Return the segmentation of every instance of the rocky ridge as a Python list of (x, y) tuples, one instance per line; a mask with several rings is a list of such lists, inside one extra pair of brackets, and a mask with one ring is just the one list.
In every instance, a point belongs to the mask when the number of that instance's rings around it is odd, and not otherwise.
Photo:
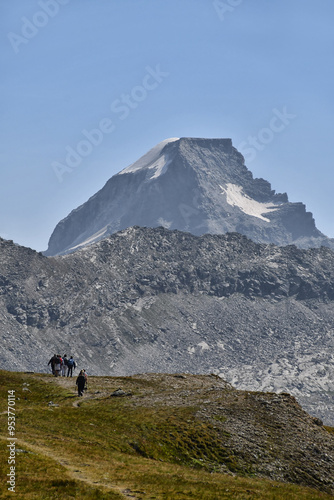
[(334, 253), (328, 248), (301, 250), (294, 246), (280, 247), (270, 244), (257, 244), (238, 234), (196, 236), (163, 228), (137, 228), (125, 230), (73, 254), (51, 258), (0, 239), (0, 315), (2, 324), (0, 350), (4, 369), (45, 371), (48, 359), (55, 351), (74, 355), (80, 367), (84, 367), (92, 374), (126, 375), (149, 371), (208, 373), (219, 374), (240, 389), (291, 392), (308, 411), (328, 423), (333, 423), (334, 337)]
[[(187, 419), (182, 430), (175, 425), (173, 431), (173, 439), (179, 442), (187, 439), (190, 433), (187, 428), (199, 424), (204, 424), (203, 435), (194, 436), (187, 453), (210, 470), (216, 472), (249, 474), (278, 481), (296, 483), (334, 494), (334, 435), (324, 428), (320, 420), (309, 415), (302, 409), (294, 397), (286, 393), (279, 394), (243, 391), (237, 390), (216, 375), (205, 375), (147, 373), (124, 378), (98, 378), (90, 380), (90, 389), (85, 397), (90, 401), (99, 401), (102, 406), (108, 397), (114, 398), (117, 392), (123, 399), (122, 403), (123, 411), (131, 414), (139, 408), (150, 408), (155, 414), (162, 410), (165, 415), (167, 429), (172, 419), (170, 415), (181, 410)], [(151, 436), (147, 430), (144, 438), (136, 444), (137, 454), (158, 460), (149, 444), (153, 438), (163, 442), (164, 436)], [(66, 387), (72, 387), (68, 380), (58, 379), (57, 384)], [(213, 456), (206, 456), (206, 440)], [(178, 461), (183, 459), (182, 447), (180, 443)], [(209, 430), (206, 436), (204, 429)], [(115, 392), (114, 387), (119, 387)]]

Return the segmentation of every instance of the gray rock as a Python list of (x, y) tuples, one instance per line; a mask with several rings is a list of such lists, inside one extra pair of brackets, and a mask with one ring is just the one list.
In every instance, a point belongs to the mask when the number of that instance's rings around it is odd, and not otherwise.
[(132, 394), (133, 393), (129, 392), (128, 393), (124, 391), (120, 388), (118, 388), (109, 396), (112, 397), (116, 397), (131, 396)]
[[(266, 244), (257, 244), (238, 234), (196, 236), (163, 228), (129, 228), (70, 255), (48, 258), (33, 251), (0, 239), (0, 319), (0, 353), (3, 369), (28, 371), (33, 361), (35, 371), (48, 372), (47, 362), (54, 353), (71, 352), (79, 368), (84, 366), (89, 375), (129, 375), (143, 372), (190, 373), (214, 373), (241, 389), (292, 393), (310, 414), (324, 421), (326, 425), (333, 424), (334, 365), (333, 360), (334, 334), (334, 252), (327, 248), (302, 250), (292, 245), (284, 247)], [(34, 312), (40, 318), (33, 325), (27, 320)], [(38, 286), (41, 280), (48, 283), (47, 287)]]
[[(123, 229), (133, 226), (154, 227), (163, 226), (167, 228), (190, 232), (195, 235), (239, 232), (257, 242), (274, 243), (280, 245), (295, 244), (300, 247), (318, 247), (322, 245), (334, 247), (334, 243), (317, 229), (311, 213), (307, 212), (303, 203), (290, 203), (286, 194), (276, 194), (267, 180), (254, 178), (245, 165), (243, 156), (233, 147), (231, 139), (207, 139), (184, 138), (177, 140), (163, 141), (132, 165), (111, 178), (100, 191), (58, 223), (51, 236), (46, 255), (66, 254)], [(32, 324), (40, 321), (37, 312), (28, 318)], [(143, 276), (139, 284), (146, 285), (148, 277)], [(24, 309), (21, 313), (22, 321), (26, 321)]]

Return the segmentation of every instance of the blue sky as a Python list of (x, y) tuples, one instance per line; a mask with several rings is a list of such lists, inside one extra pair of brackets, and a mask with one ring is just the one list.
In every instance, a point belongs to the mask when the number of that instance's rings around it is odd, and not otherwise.
[(39, 250), (45, 250), (52, 231), (58, 222), (102, 187), (110, 177), (136, 160), (157, 143), (169, 137), (231, 137), (234, 145), (245, 155), (246, 164), (256, 177), (264, 177), (278, 193), (287, 191), (290, 201), (302, 201), (313, 214), (319, 229), (334, 238), (333, 211), (334, 159), (333, 116), (334, 1), (330, 0), (282, 0), (275, 2), (268, 0), (8, 0), (0, 3), (1, 129), (0, 236)]

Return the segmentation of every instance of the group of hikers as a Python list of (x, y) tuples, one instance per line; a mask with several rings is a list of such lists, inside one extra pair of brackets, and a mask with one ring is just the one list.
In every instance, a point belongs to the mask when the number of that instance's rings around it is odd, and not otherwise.
[[(48, 366), (51, 366), (52, 374), (57, 377), (60, 376), (66, 377), (66, 369), (67, 371), (67, 377), (72, 377), (73, 371), (77, 367), (72, 355), (69, 359), (66, 354), (62, 357), (58, 354), (54, 354), (48, 363)], [(83, 396), (84, 390), (87, 390), (87, 382), (88, 378), (85, 370), (83, 368), (76, 379), (76, 383), (78, 391), (78, 396)]]
[(58, 376), (66, 376), (66, 369), (67, 371), (67, 377), (70, 376), (72, 377), (73, 372), (73, 368), (75, 371), (76, 365), (72, 355), (68, 359), (66, 354), (62, 357), (58, 354), (54, 354), (48, 363), (48, 367), (49, 365), (51, 366), (52, 374), (57, 377)]

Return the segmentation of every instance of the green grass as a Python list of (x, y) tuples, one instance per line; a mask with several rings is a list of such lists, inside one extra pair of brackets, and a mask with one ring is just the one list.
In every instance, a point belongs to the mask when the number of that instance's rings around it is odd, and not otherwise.
[[(43, 454), (31, 451), (27, 446), (21, 446), (18, 442), (18, 447), (25, 450), (16, 454), (16, 478), (15, 493), (7, 491), (7, 487), (3, 487), (1, 493), (1, 498), (54, 499), (68, 499), (73, 498), (92, 499), (112, 499), (119, 500), (124, 497), (120, 494), (107, 492), (100, 488), (93, 487), (83, 481), (72, 479), (66, 468), (53, 459), (49, 458)], [(1, 477), (4, 478), (8, 472), (7, 463), (8, 455), (5, 442), (1, 441), (0, 446)]]
[[(126, 377), (122, 379), (90, 378), (88, 397), (80, 400), (75, 396), (75, 379), (71, 379), (74, 387), (62, 388), (55, 379), (49, 376), (6, 372), (0, 372), (1, 424), (0, 459), (1, 478), (5, 477), (8, 472), (7, 425), (7, 390), (16, 390), (16, 426), (17, 448), (23, 451), (16, 453), (16, 492), (14, 498), (35, 499), (69, 498), (92, 499), (119, 499), (124, 498), (176, 500), (198, 499), (205, 500), (230, 499), (297, 500), (328, 499), (333, 497), (312, 489), (253, 477), (252, 470), (245, 467), (240, 457), (231, 455), (224, 443), (228, 435), (214, 426), (198, 419), (196, 407), (179, 407), (157, 404), (149, 407), (139, 403), (141, 391), (149, 389), (149, 384)], [(109, 394), (120, 385), (134, 394), (134, 398), (111, 398), (99, 392), (108, 385)], [(13, 498), (3, 481), (1, 498)], [(47, 406), (50, 401), (60, 406)], [(79, 401), (80, 406), (72, 406)]]

